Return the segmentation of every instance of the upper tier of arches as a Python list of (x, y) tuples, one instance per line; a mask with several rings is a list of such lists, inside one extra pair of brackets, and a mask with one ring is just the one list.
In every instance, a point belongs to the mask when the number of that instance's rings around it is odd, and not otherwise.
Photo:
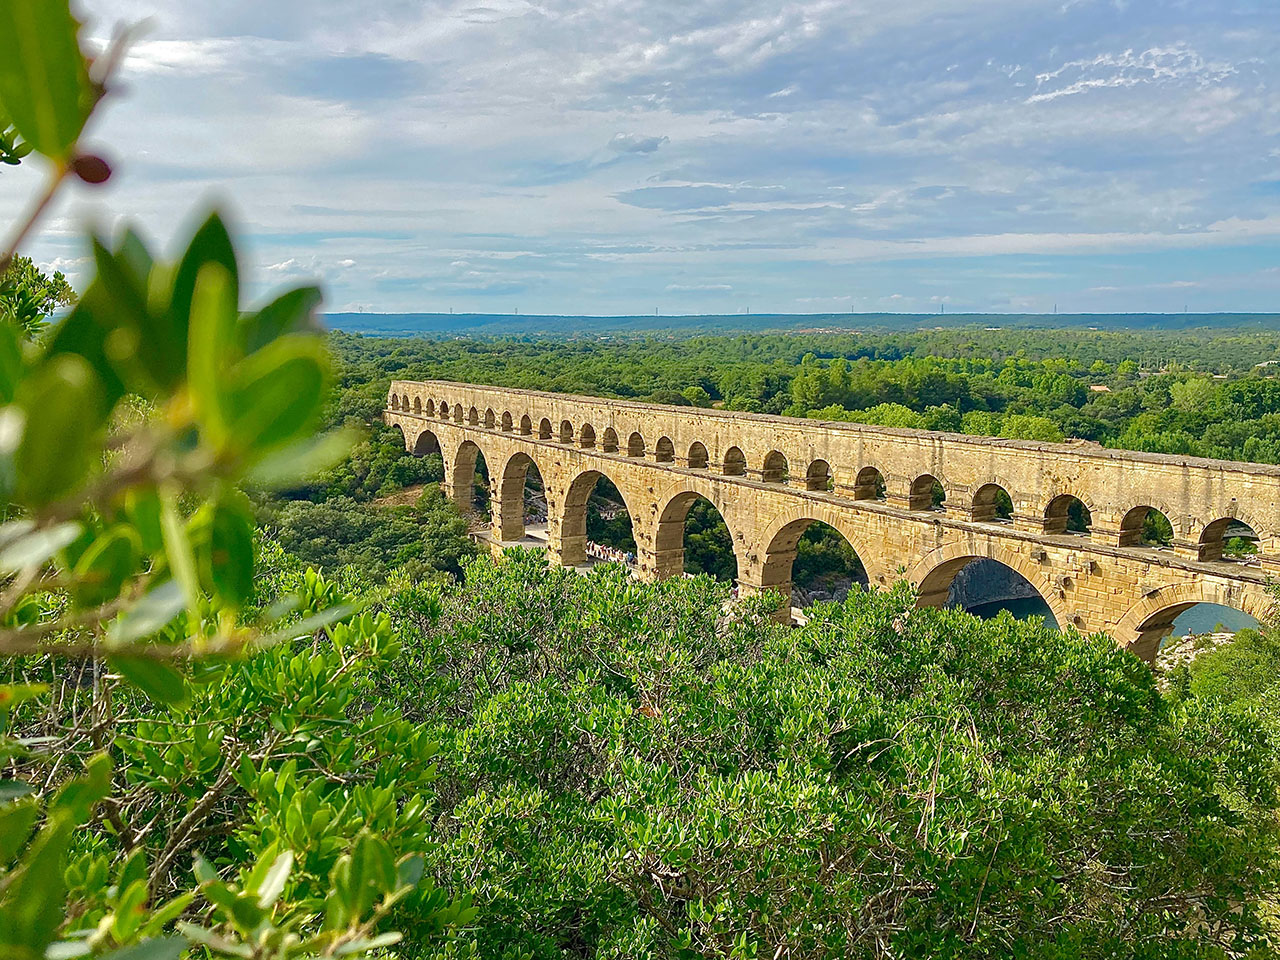
[(387, 400), (391, 411), (510, 433), (610, 455), (644, 459), (662, 467), (785, 485), (811, 496), (876, 503), (907, 510), (932, 511), (980, 524), (1001, 524), (1050, 536), (1083, 536), (1124, 549), (1170, 549), (1202, 562), (1249, 563), (1280, 548), (1280, 468), (1105, 450), (1081, 444), (1045, 444), (743, 414), (447, 384), (396, 381)]

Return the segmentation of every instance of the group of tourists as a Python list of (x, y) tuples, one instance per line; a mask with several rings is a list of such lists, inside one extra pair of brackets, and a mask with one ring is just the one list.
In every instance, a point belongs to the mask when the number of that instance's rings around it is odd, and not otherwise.
[(635, 562), (635, 553), (600, 544), (587, 540), (586, 545), (586, 552), (588, 556), (602, 561), (622, 563), (630, 565)]

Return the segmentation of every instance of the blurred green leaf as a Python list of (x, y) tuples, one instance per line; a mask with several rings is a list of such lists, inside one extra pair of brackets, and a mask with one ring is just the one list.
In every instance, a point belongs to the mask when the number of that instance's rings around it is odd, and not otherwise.
[(209, 264), (222, 266), (229, 289), (229, 299), (233, 305), (238, 305), (238, 267), (234, 247), (226, 227), (219, 214), (214, 211), (194, 233), (176, 269), (169, 299), (169, 310), (175, 338), (179, 345), (178, 359), (190, 365), (189, 352), (192, 348), (189, 341), (193, 304), (198, 278), (202, 268)]
[(149, 940), (113, 951), (103, 956), (100, 960), (179, 960), (188, 945), (184, 939), (177, 937), (164, 937)]
[(342, 428), (314, 437), (309, 437), (269, 453), (248, 472), (246, 479), (251, 484), (270, 490), (288, 486), (329, 468), (340, 462), (351, 450), (361, 436), (357, 430)]
[(238, 607), (246, 603), (253, 591), (253, 544), (254, 528), (253, 517), (247, 503), (240, 499), (225, 497), (213, 506), (208, 545), (202, 555), (209, 580), (220, 599), (229, 604)]
[(154, 489), (144, 488), (134, 488), (125, 493), (125, 512), (139, 535), (142, 548), (145, 552), (152, 554), (159, 552), (163, 547), (163, 537), (160, 500)]
[(0, 323), (0, 405), (8, 404), (13, 400), (22, 372), (22, 362), (21, 347), (18, 329), (10, 323)]
[(15, 454), (15, 497), (20, 503), (30, 506), (42, 506), (64, 497), (78, 487), (98, 458), (99, 411), (102, 397), (100, 382), (87, 362), (81, 357), (63, 354), (52, 358), (22, 381), (15, 401), (26, 417), (22, 439)]
[(186, 684), (181, 674), (173, 667), (153, 659), (138, 657), (115, 656), (108, 660), (111, 668), (156, 701), (171, 706), (183, 705), (187, 698)]
[(293, 335), (275, 341), (244, 360), (234, 371), (229, 394), (228, 427), (243, 450), (260, 455), (274, 448), (302, 438), (313, 428), (319, 414), (327, 381), (326, 356), (323, 345), (311, 336)]
[(190, 309), (189, 351), (187, 361), (187, 377), (193, 408), (202, 430), (216, 449), (226, 444), (228, 433), (235, 430), (227, 425), (226, 396), (228, 389), (228, 371), (234, 359), (234, 330), (237, 314), (233, 280), (223, 266), (216, 263), (202, 265), (194, 288)]
[(56, 526), (18, 535), (6, 541), (0, 549), (0, 574), (8, 574), (42, 565), (78, 538), (81, 531), (80, 524), (73, 522), (66, 522)]
[(135, 572), (138, 564), (141, 544), (137, 533), (130, 527), (120, 525), (97, 536), (77, 562), (74, 571), (76, 600), (83, 606), (91, 606), (103, 603), (118, 595), (125, 580)]
[(39, 809), (34, 800), (21, 800), (0, 807), (0, 866), (7, 866), (28, 839), (38, 817)]
[(18, 683), (16, 684), (0, 684), (0, 713), (11, 709), (16, 705), (46, 694), (49, 688), (47, 684), (39, 683)]
[(100, 752), (90, 758), (82, 775), (65, 783), (56, 795), (50, 807), (50, 817), (59, 812), (65, 812), (78, 823), (85, 821), (92, 811), (94, 806), (110, 792), (111, 785), (112, 763), (109, 756)]
[(0, 104), (24, 139), (38, 151), (56, 160), (67, 160), (85, 122), (90, 91), (86, 65), (77, 40), (79, 27), (66, 0), (6, 0), (0, 7)]
[(35, 792), (34, 787), (30, 784), (24, 781), (9, 779), (0, 779), (0, 802), (9, 802), (29, 796)]
[(166, 580), (149, 591), (120, 618), (112, 626), (108, 632), (108, 642), (115, 646), (125, 645), (158, 632), (186, 608), (186, 596), (181, 586), (173, 580)]
[(277, 856), (257, 889), (258, 905), (264, 909), (270, 909), (276, 902), (283, 892), (293, 866), (294, 858), (292, 851), (284, 851)]
[(315, 313), (323, 299), (318, 287), (308, 286), (286, 292), (255, 313), (247, 314), (241, 321), (241, 335), (245, 354), (255, 352), (283, 335), (318, 330)]

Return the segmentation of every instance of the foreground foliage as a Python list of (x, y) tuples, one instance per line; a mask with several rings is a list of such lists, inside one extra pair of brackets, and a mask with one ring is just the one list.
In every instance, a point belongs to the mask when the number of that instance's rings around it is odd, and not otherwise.
[(916, 608), (905, 585), (883, 594), (853, 593), (843, 606), (819, 605), (801, 630), (777, 627), (758, 610), (724, 611), (725, 590), (702, 578), (640, 587), (617, 568), (548, 575), (539, 557), (470, 565), (465, 588), (447, 594), (442, 618), (409, 643), (397, 679), (407, 717), (432, 726), (441, 743), (439, 846), (430, 863), (442, 885), (475, 893), (479, 947), (485, 956), (853, 957), (912, 956), (1156, 957), (1233, 955), (1266, 948), (1257, 906), (1276, 884), (1275, 790), (1265, 734), (1208, 701), (1163, 699), (1147, 667), (1103, 638), (1085, 638), (1003, 618), (985, 623), (962, 613)]

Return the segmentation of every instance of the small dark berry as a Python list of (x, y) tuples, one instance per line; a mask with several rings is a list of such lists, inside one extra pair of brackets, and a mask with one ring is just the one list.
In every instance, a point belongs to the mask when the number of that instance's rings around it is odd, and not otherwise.
[(108, 180), (112, 172), (110, 165), (100, 157), (92, 155), (78, 155), (71, 163), (71, 171), (84, 182), (90, 184), (99, 184)]

